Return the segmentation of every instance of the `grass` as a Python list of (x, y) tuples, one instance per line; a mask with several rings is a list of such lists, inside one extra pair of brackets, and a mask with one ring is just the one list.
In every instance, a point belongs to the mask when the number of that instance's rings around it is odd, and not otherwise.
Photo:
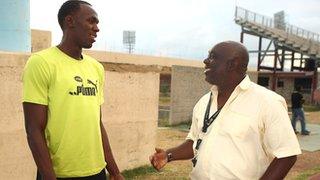
[(158, 127), (169, 127), (180, 130), (187, 131), (185, 130), (189, 131), (191, 124), (191, 120), (187, 122), (183, 122), (179, 124), (175, 125), (170, 125), (169, 122), (169, 118), (167, 117), (165, 118), (159, 119), (158, 122)]
[(309, 112), (311, 112), (320, 111), (320, 106), (318, 105), (319, 106), (311, 105), (305, 105), (303, 106), (304, 110), (304, 111)]
[(304, 171), (298, 175), (298, 176), (293, 179), (295, 180), (305, 180), (309, 178), (311, 176), (315, 175), (315, 174), (320, 172), (320, 166), (318, 166), (314, 168), (309, 170)]
[(170, 96), (160, 96), (159, 99), (159, 105), (166, 106), (170, 106)]
[(172, 128), (185, 131), (189, 131), (191, 124), (192, 123), (191, 120), (187, 122), (183, 122), (179, 124), (171, 126)]
[[(320, 111), (320, 106), (318, 105), (303, 105), (303, 108), (305, 112), (311, 112)], [(288, 108), (288, 112), (292, 112), (292, 109), (289, 105)]]
[[(159, 172), (155, 170), (152, 166), (146, 165), (147, 166), (142, 166), (134, 169), (128, 170), (123, 171), (122, 174), (125, 178), (126, 179), (134, 180), (149, 179), (159, 179), (178, 180), (188, 180), (188, 174), (187, 176), (184, 172), (182, 173), (181, 174), (181, 170), (171, 167), (166, 167), (164, 168), (160, 171)], [(168, 165), (166, 166), (171, 166), (169, 165)], [(175, 172), (178, 171), (180, 172)]]
[(166, 118), (162, 118), (160, 119), (159, 117), (158, 123), (158, 127), (170, 127), (169, 122), (169, 117), (164, 117)]
[(122, 174), (125, 178), (126, 179), (133, 179), (139, 177), (137, 176), (141, 176), (149, 174), (157, 173), (157, 171), (151, 166), (145, 165), (147, 166), (143, 166), (129, 170), (126, 170), (122, 172)]

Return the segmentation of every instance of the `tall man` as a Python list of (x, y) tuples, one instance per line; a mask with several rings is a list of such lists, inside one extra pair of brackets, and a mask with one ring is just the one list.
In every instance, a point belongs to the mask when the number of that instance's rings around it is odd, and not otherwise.
[(156, 148), (156, 152), (150, 156), (150, 161), (158, 171), (170, 161), (192, 159), (193, 165), (193, 169), (190, 175), (191, 179), (215, 179), (219, 180), (234, 179), (250, 180), (257, 179), (267, 179), (274, 180), (283, 179), (296, 161), (296, 155), (301, 153), (298, 142), (290, 123), (284, 98), (271, 91), (252, 82), (246, 74), (249, 57), (246, 48), (241, 44), (230, 41), (217, 44), (209, 53), (208, 58), (204, 60), (205, 68), (206, 81), (213, 85), (210, 92), (203, 96), (197, 103), (194, 108), (191, 128), (185, 142), (178, 146), (167, 150)]
[(23, 76), (23, 104), (25, 119), (25, 124), (28, 142), (36, 164), (38, 168), (37, 179), (51, 180), (60, 179), (67, 179), (71, 178), (91, 180), (105, 180), (106, 176), (104, 168), (106, 167), (110, 175), (111, 179), (123, 179), (113, 157), (106, 131), (101, 120), (101, 105), (104, 101), (103, 95), (104, 75), (104, 67), (94, 59), (86, 55), (82, 54), (82, 48), (91, 48), (99, 31), (97, 24), (99, 22), (97, 14), (92, 8), (90, 4), (84, 1), (71, 0), (65, 2), (61, 7), (58, 13), (58, 21), (63, 32), (63, 36), (59, 45), (33, 54), (29, 59), (26, 64)]

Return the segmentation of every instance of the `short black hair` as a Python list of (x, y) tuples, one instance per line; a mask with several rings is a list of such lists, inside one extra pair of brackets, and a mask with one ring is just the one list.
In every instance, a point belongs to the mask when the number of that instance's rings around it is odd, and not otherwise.
[(81, 4), (85, 4), (91, 6), (91, 4), (85, 1), (79, 0), (67, 0), (69, 1), (64, 2), (62, 6), (60, 8), (58, 14), (58, 21), (61, 28), (62, 30), (63, 28), (63, 24), (64, 18), (68, 15), (69, 15), (74, 12), (75, 12), (80, 9), (80, 6)]

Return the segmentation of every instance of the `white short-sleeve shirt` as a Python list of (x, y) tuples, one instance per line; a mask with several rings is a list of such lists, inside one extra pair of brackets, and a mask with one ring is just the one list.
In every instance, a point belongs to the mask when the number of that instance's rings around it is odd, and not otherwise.
[[(203, 134), (201, 131), (205, 112), (210, 96), (210, 92), (202, 97), (194, 107), (191, 128), (187, 138), (194, 141), (194, 148), (198, 138), (201, 137), (203, 140), (198, 151), (194, 151), (197, 157), (197, 163), (190, 175), (191, 179), (199, 179), (203, 180), (208, 179), (215, 179), (219, 180), (234, 179), (253, 180), (261, 177), (275, 157), (280, 158), (301, 154), (300, 147), (290, 122), (284, 98), (274, 92), (269, 90), (250, 81), (247, 75), (233, 92), (215, 120), (208, 129), (207, 133)], [(212, 96), (210, 116), (217, 110), (217, 86), (211, 87)]]

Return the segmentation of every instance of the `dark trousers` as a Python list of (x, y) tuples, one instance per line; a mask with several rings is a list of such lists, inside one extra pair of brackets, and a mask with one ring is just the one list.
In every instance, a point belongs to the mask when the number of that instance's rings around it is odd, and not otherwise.
[[(67, 178), (57, 178), (57, 180), (106, 180), (107, 178), (105, 170), (103, 169), (100, 173), (90, 176), (83, 177)], [(46, 180), (44, 179), (43, 178), (39, 171), (37, 171), (37, 175), (36, 180)]]

